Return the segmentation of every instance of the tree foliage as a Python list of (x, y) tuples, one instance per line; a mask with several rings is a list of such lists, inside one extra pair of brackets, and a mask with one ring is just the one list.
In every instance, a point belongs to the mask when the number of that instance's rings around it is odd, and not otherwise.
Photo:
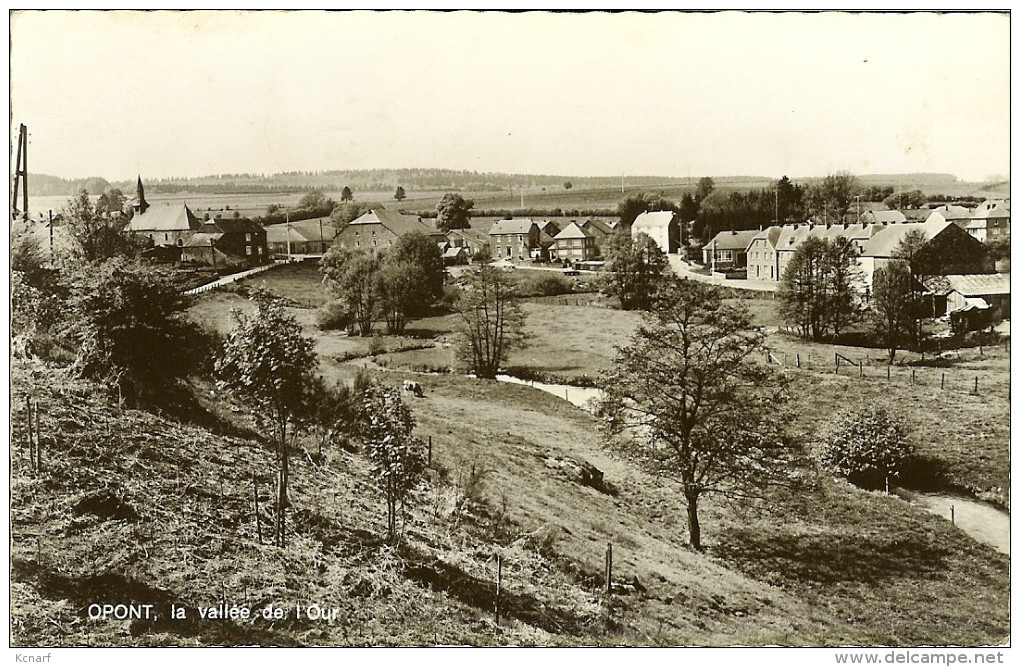
[(366, 423), (363, 432), (364, 451), (372, 465), (374, 479), (381, 489), (387, 503), (387, 531), (390, 539), (395, 539), (398, 513), (403, 517), (407, 506), (413, 498), (413, 491), (424, 482), (427, 464), (422, 440), (413, 435), (415, 421), (408, 406), (402, 400), (398, 389), (373, 385), (365, 391), (364, 412)]
[(288, 507), (289, 455), (290, 445), (310, 413), (309, 408), (317, 359), (314, 350), (314, 339), (303, 337), (300, 325), (293, 316), (286, 313), (279, 299), (266, 292), (256, 291), (252, 297), (257, 309), (252, 316), (234, 310), (235, 327), (228, 335), (215, 365), (215, 371), (220, 385), (228, 389), (249, 406), (254, 423), (267, 434), (275, 447), (278, 466), (278, 490), (275, 509), (274, 545), (286, 547), (286, 511)]
[(700, 177), (695, 190), (694, 198), (699, 204), (711, 194), (715, 189), (715, 184), (713, 178), (705, 176), (707, 177)]
[(367, 336), (371, 334), (381, 295), (379, 278), (380, 262), (379, 256), (363, 248), (351, 248), (334, 243), (322, 258), (320, 268), (326, 288), (351, 316), (358, 326), (361, 336)]
[(850, 324), (858, 320), (861, 312), (861, 297), (859, 289), (862, 278), (856, 261), (857, 255), (854, 245), (843, 236), (830, 240), (812, 236), (807, 238), (798, 246), (783, 274), (778, 293), (781, 314), (787, 322), (797, 327), (801, 335), (818, 341), (830, 333), (837, 336)]
[(402, 201), (406, 198), (406, 192), (402, 186), (397, 186), (394, 194), (394, 198), (397, 202)]
[(403, 333), (413, 314), (421, 312), (423, 286), (426, 282), (424, 273), (419, 266), (407, 261), (401, 261), (388, 255), (379, 268), (378, 279), (379, 307), (387, 325), (387, 333), (399, 335)]
[(351, 222), (359, 217), (368, 210), (361, 203), (351, 202), (345, 202), (334, 207), (330, 215), (331, 222), (338, 231), (338, 233), (347, 227)]
[(86, 262), (97, 262), (113, 257), (133, 254), (134, 244), (123, 232), (123, 223), (103, 217), (94, 207), (87, 191), (82, 189), (68, 201), (64, 214), (67, 228), (75, 242), (78, 253)]
[(326, 197), (321, 190), (314, 190), (303, 195), (299, 201), (298, 208), (303, 209), (320, 209), (327, 208), (332, 209), (334, 202)]
[(474, 205), (473, 200), (463, 198), (459, 193), (446, 193), (437, 206), (436, 226), (441, 232), (446, 233), (454, 229), (465, 229), (470, 228), (471, 209)]
[(660, 281), (668, 266), (667, 257), (660, 247), (647, 234), (641, 233), (634, 239), (629, 228), (618, 228), (612, 235), (606, 249), (606, 270), (603, 276), (603, 283), (606, 293), (618, 297), (623, 310), (646, 309), (651, 307)]
[(719, 494), (730, 499), (758, 499), (768, 486), (788, 481), (795, 450), (789, 446), (780, 428), (783, 420), (777, 410), (785, 399), (785, 379), (768, 366), (755, 362), (763, 351), (764, 333), (753, 326), (745, 308), (724, 304), (720, 290), (711, 285), (669, 276), (663, 285), (654, 310), (644, 315), (641, 326), (628, 344), (620, 349), (612, 369), (600, 381), (605, 393), (597, 411), (608, 433), (628, 454), (644, 462), (652, 473), (678, 481), (687, 505), (690, 542), (695, 549), (702, 548), (698, 503), (707, 494)]
[(619, 203), (617, 208), (621, 226), (629, 228), (641, 213), (652, 211), (676, 210), (675, 204), (658, 194), (647, 192), (643, 192), (628, 196)]
[(494, 378), (512, 350), (523, 347), (526, 341), (524, 333), (524, 315), (517, 300), (517, 282), (509, 271), (487, 264), (481, 264), (478, 268), (468, 273), (466, 282), (454, 305), (454, 309), (458, 315), (459, 338), (456, 350), (457, 357), (473, 372), (480, 377)]
[(844, 222), (851, 205), (855, 202), (854, 196), (861, 192), (859, 180), (851, 173), (847, 171), (840, 171), (833, 174), (827, 175), (822, 181), (811, 185), (808, 190), (809, 213), (814, 220), (824, 223), (836, 222), (840, 223)]
[(123, 214), (126, 202), (126, 198), (120, 189), (116, 188), (109, 188), (98, 198), (95, 209), (97, 214), (106, 218), (117, 217)]
[(113, 382), (124, 397), (146, 401), (162, 397), (175, 389), (178, 382), (201, 365), (206, 338), (185, 313), (189, 299), (182, 294), (180, 286), (167, 272), (118, 259), (83, 267), (70, 277), (70, 316), (66, 326), (78, 349), (77, 367), (84, 375)]
[(868, 488), (881, 488), (887, 479), (898, 477), (914, 453), (905, 428), (901, 421), (883, 407), (868, 405), (860, 405), (840, 415), (824, 436), (819, 458), (826, 469), (847, 479), (856, 485)]
[(417, 277), (420, 281), (416, 295), (416, 304), (409, 312), (417, 317), (423, 315), (443, 295), (444, 269), (442, 254), (436, 242), (421, 232), (411, 232), (400, 237), (388, 253), (387, 260), (409, 265), (417, 271)]
[(901, 261), (893, 261), (875, 270), (873, 277), (873, 284), (868, 313), (868, 318), (871, 331), (876, 340), (888, 351), (888, 363), (893, 364), (897, 350), (909, 346), (914, 336), (914, 330), (916, 306), (913, 302), (913, 278), (908, 267)]
[(352, 190), (349, 186), (345, 186), (342, 190), (341, 197), (341, 202), (345, 203), (353, 201), (354, 197)]
[(885, 205), (891, 209), (909, 209), (920, 208), (929, 200), (921, 190), (916, 190), (895, 192), (887, 196), (882, 200)]

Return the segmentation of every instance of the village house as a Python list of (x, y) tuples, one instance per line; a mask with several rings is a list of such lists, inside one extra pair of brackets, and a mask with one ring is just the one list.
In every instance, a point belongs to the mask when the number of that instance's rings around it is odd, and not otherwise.
[(682, 243), (680, 226), (678, 216), (672, 211), (658, 211), (654, 212), (644, 212), (638, 215), (631, 227), (632, 237), (636, 239), (639, 234), (643, 233), (647, 235), (666, 253), (674, 253), (678, 251)]
[(490, 243), (488, 234), (474, 229), (458, 229), (450, 230), (446, 235), (447, 249), (454, 248), (463, 248), (469, 260), (481, 251), (490, 249)]
[(337, 228), (329, 217), (322, 217), (266, 226), (267, 240), (270, 252), (277, 256), (285, 256), (289, 254), (310, 255), (322, 255), (331, 245), (338, 232)]
[(745, 268), (748, 262), (748, 249), (754, 238), (758, 234), (758, 230), (732, 230), (720, 232), (702, 248), (703, 264), (717, 270), (733, 270)]
[(747, 265), (747, 278), (754, 280), (778, 280), (780, 275), (777, 245), (783, 228), (777, 226), (771, 226), (758, 232), (751, 240), (746, 249)]
[(217, 219), (205, 222), (200, 229), (189, 237), (182, 247), (182, 261), (217, 266), (256, 266), (270, 261), (266, 231), (258, 224), (247, 218)]
[(999, 240), (1010, 237), (1010, 206), (1008, 201), (985, 201), (971, 212), (971, 218), (964, 220), (953, 220), (972, 236), (982, 242), (987, 242)]
[(923, 250), (942, 275), (955, 274), (979, 274), (992, 273), (995, 267), (988, 254), (987, 248), (955, 224), (939, 216), (930, 216), (926, 222), (880, 226), (875, 234), (862, 245), (859, 263), (862, 271), (865, 285), (870, 288), (873, 283), (874, 272), (894, 259), (901, 242), (912, 232), (920, 232), (926, 240)]
[(446, 236), (434, 227), (417, 216), (406, 215), (381, 209), (377, 210), (373, 209), (353, 221), (335, 237), (335, 242), (342, 246), (363, 248), (375, 251), (393, 246), (398, 239), (410, 233), (420, 233), (434, 241), (442, 251), (447, 243)]
[(578, 262), (588, 261), (596, 258), (596, 248), (594, 235), (584, 230), (576, 222), (572, 222), (554, 237), (556, 252), (556, 258), (561, 261)]
[(516, 259), (520, 260), (533, 257), (533, 250), (541, 250), (540, 237), (541, 233), (538, 224), (530, 218), (521, 218), (519, 219), (506, 219), (498, 221), (490, 228), (489, 233), (493, 259)]

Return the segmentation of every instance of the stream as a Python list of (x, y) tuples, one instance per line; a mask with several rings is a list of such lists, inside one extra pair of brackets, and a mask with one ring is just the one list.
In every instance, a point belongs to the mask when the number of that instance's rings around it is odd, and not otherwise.
[[(976, 540), (986, 544), (1009, 556), (1010, 552), (1010, 514), (989, 504), (969, 498), (941, 493), (897, 490), (897, 494), (906, 501), (931, 513), (949, 520), (955, 520), (955, 525)], [(498, 375), (496, 379), (500, 381), (528, 386), (547, 392), (567, 401), (580, 408), (591, 411), (590, 401), (600, 396), (600, 390), (592, 387), (580, 387), (523, 380), (509, 375)]]

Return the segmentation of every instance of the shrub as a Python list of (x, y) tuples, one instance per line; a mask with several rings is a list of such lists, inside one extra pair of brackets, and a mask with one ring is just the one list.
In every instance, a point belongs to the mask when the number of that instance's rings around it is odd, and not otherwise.
[(913, 449), (908, 440), (906, 430), (901, 421), (882, 407), (858, 406), (839, 416), (824, 438), (820, 459), (826, 469), (847, 479), (856, 485), (866, 488), (881, 488), (887, 478), (897, 478), (913, 456)]
[(185, 314), (188, 301), (171, 275), (157, 269), (120, 260), (112, 260), (98, 266), (87, 267), (71, 281), (70, 320), (67, 327), (78, 348), (77, 364), (83, 375), (96, 378), (114, 378), (120, 392), (130, 399), (147, 400), (163, 396), (177, 388), (178, 381), (200, 367), (208, 351), (206, 336)]
[(344, 308), (342, 304), (336, 301), (330, 301), (320, 308), (316, 317), (316, 324), (319, 329), (325, 331), (343, 330), (347, 328), (353, 321), (349, 312)]

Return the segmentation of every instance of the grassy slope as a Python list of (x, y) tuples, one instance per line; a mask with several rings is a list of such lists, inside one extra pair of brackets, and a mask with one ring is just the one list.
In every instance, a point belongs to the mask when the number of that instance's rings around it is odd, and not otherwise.
[[(652, 479), (600, 448), (591, 416), (533, 389), (444, 375), (426, 378), (427, 397), (412, 403), (423, 436), (433, 435), (435, 461), (448, 480), (425, 497), (400, 551), (380, 544), (383, 507), (371, 491), (371, 475), (359, 456), (333, 451), (318, 465), (295, 455), (291, 547), (281, 552), (257, 543), (251, 505), (251, 476), (259, 478), (264, 508), (269, 501), (273, 466), (267, 451), (246, 437), (226, 436), (138, 411), (118, 411), (87, 385), (74, 383), (48, 369), (15, 367), (15, 406), (27, 390), (41, 402), (48, 451), (54, 452), (43, 474), (29, 472), (21, 450), (13, 455), (13, 643), (166, 644), (245, 643), (292, 644), (562, 643), (579, 644), (844, 644), (985, 643), (999, 640), (1008, 628), (1007, 558), (976, 544), (943, 521), (894, 499), (871, 495), (822, 479), (816, 491), (777, 501), (781, 516), (739, 516), (727, 507), (708, 502), (703, 510), (707, 555), (694, 554), (684, 545), (683, 508), (673, 487)], [(82, 607), (93, 601), (213, 604), (221, 597), (254, 605), (314, 601), (341, 609), (338, 622), (148, 624), (81, 620)], [(596, 590), (606, 541), (614, 542), (616, 580), (641, 583), (643, 592), (622, 592), (608, 605)], [(553, 462), (566, 456), (589, 461), (603, 470), (616, 496), (579, 484)], [(472, 466), (487, 471), (473, 495), (482, 500), (471, 518), (450, 513), (451, 496)], [(491, 625), (493, 556), (502, 555), (510, 621), (500, 630)], [(139, 518), (110, 519), (101, 499), (108, 494), (121, 499)], [(399, 383), (401, 373), (382, 373), (381, 381)]]

